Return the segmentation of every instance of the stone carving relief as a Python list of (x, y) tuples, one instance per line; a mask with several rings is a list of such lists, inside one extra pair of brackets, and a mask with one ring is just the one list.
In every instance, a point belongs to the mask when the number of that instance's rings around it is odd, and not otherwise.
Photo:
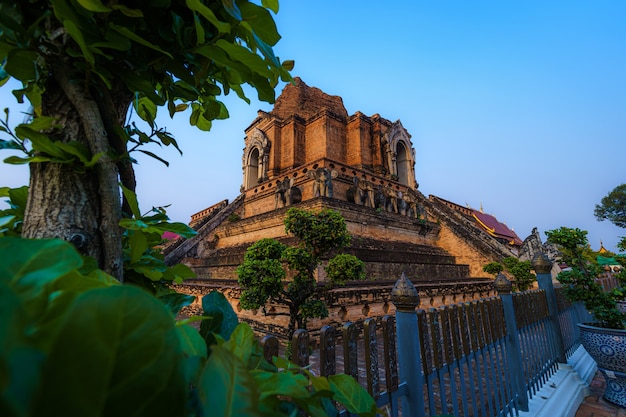
[(329, 169), (320, 167), (313, 171), (308, 171), (307, 175), (314, 180), (313, 185), (313, 196), (316, 197), (320, 196), (333, 198), (333, 187), (332, 180), (338, 176), (338, 172), (334, 170)]

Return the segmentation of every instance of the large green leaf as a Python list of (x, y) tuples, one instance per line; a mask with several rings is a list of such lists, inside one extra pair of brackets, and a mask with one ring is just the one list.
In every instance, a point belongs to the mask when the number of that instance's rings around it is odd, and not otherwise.
[(28, 293), (31, 297), (35, 297), (42, 292), (43, 288), (61, 277), (79, 268), (83, 263), (82, 258), (70, 244), (61, 240), (36, 240), (7, 237), (0, 239), (0, 281), (9, 282), (21, 293)]
[(18, 49), (9, 51), (6, 62), (3, 69), (13, 77), (25, 83), (29, 81), (37, 79), (37, 69), (36, 64), (38, 55), (34, 51)]
[(253, 29), (255, 34), (265, 42), (271, 45), (275, 45), (280, 39), (274, 20), (268, 10), (251, 2), (242, 2), (240, 5), (240, 9), (244, 19)]
[(308, 389), (309, 381), (304, 375), (287, 371), (279, 372), (273, 372), (259, 371), (253, 373), (259, 385), (260, 394), (262, 399), (275, 396), (285, 396), (296, 399), (307, 399), (311, 394)]
[(209, 417), (261, 416), (258, 405), (258, 394), (256, 385), (254, 380), (244, 363), (229, 351), (219, 346), (215, 346), (200, 378), (199, 389), (199, 396), (203, 411), (202, 416)]
[(170, 293), (162, 295), (158, 297), (173, 315), (176, 316), (180, 311), (184, 307), (192, 304), (196, 297), (192, 295), (175, 292)]
[(186, 391), (182, 348), (173, 319), (161, 302), (138, 288), (127, 286), (118, 286), (89, 291), (77, 297), (72, 304), (43, 368), (41, 389), (33, 406), (33, 415), (90, 416), (181, 416), (185, 414)]
[(206, 343), (203, 338), (199, 335), (198, 330), (187, 324), (176, 327), (183, 351), (188, 357), (195, 356), (206, 358), (208, 354)]
[(222, 345), (224, 348), (229, 350), (236, 356), (246, 364), (248, 364), (253, 353), (254, 353), (255, 339), (253, 329), (246, 323), (240, 323), (231, 334), (229, 340)]
[(39, 381), (38, 372), (43, 359), (43, 353), (29, 344), (27, 334), (32, 330), (24, 307), (16, 294), (4, 282), (0, 282), (0, 414), (10, 416), (26, 416), (35, 389)]
[(224, 339), (229, 339), (231, 335), (238, 323), (238, 318), (225, 296), (221, 292), (213, 291), (203, 297), (202, 301), (203, 315), (210, 317), (214, 317), (218, 319), (213, 321), (208, 320), (204, 320), (201, 325), (201, 332), (205, 338), (208, 331), (216, 333)]
[(330, 387), (334, 394), (334, 399), (344, 405), (350, 413), (356, 413), (363, 417), (370, 416), (375, 417), (377, 413), (377, 407), (372, 397), (357, 383), (355, 379), (348, 375), (344, 374), (338, 374), (329, 376)]

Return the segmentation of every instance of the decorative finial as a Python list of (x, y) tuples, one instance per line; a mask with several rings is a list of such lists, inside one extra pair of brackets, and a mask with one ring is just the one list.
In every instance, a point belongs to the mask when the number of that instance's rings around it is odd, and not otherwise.
[(415, 311), (420, 302), (418, 293), (415, 287), (403, 272), (401, 276), (394, 285), (391, 292), (391, 300), (399, 311), (408, 312)]
[(494, 288), (498, 293), (499, 294), (510, 294), (512, 290), (512, 282), (508, 280), (504, 274), (500, 273), (496, 276), (496, 277), (493, 283)]
[(551, 272), (552, 268), (552, 262), (547, 256), (547, 255), (542, 252), (538, 252), (533, 258), (531, 262), (531, 265), (534, 271), (539, 274), (546, 274)]

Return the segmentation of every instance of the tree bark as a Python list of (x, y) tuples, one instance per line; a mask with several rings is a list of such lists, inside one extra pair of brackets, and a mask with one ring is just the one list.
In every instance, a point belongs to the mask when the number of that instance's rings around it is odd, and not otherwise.
[(60, 60), (53, 65), (42, 99), (42, 115), (54, 116), (62, 126), (61, 130), (50, 135), (53, 140), (68, 142), (73, 140), (85, 144), (93, 155), (104, 152), (95, 167), (88, 169), (83, 173), (68, 164), (48, 163), (32, 163), (29, 194), (22, 235), (31, 238), (60, 238), (71, 242), (84, 254), (94, 257), (101, 269), (119, 279), (123, 280), (122, 231), (118, 224), (121, 217), (121, 202), (116, 163), (111, 156), (112, 151), (97, 103), (88, 93), (85, 82), (71, 79), (71, 65)]

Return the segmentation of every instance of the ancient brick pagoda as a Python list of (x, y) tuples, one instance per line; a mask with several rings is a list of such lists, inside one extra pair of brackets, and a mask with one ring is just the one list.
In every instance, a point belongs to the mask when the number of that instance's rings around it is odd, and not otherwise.
[[(346, 251), (355, 255), (365, 262), (368, 281), (332, 291), (326, 295), (331, 306), (331, 320), (342, 321), (381, 315), (390, 312), (389, 292), (393, 283), (404, 272), (422, 292), (424, 303), (434, 305), (461, 297), (481, 296), (491, 291), (491, 282), (482, 271), (483, 264), (514, 254), (520, 239), (513, 244), (485, 233), (476, 222), (451, 207), (446, 200), (421, 195), (415, 177), (415, 154), (410, 135), (399, 120), (392, 122), (378, 115), (367, 116), (359, 112), (349, 116), (340, 97), (329, 95), (297, 78), (294, 83), (286, 86), (271, 112), (261, 112), (246, 130), (245, 145), (242, 161), (243, 177), (240, 195), (233, 202), (223, 201), (192, 216), (191, 226), (198, 231), (197, 237), (184, 241), (174, 241), (166, 250), (168, 263), (183, 262), (195, 270), (199, 278), (184, 287), (192, 293), (201, 293), (215, 287), (226, 293), (233, 305), (237, 307), (236, 267), (242, 262), (245, 249), (259, 239), (269, 237), (289, 241), (282, 221), (289, 206), (315, 210), (331, 208), (342, 214), (353, 237), (352, 244)], [(244, 317), (275, 332), (277, 322), (270, 323), (258, 314), (240, 312)], [(324, 271), (320, 268), (317, 279), (324, 282)]]

